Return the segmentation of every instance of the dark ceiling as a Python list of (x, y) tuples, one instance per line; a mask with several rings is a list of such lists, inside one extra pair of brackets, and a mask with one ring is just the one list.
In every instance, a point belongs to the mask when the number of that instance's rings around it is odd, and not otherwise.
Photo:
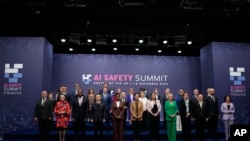
[[(130, 54), (153, 55), (175, 55), (196, 56), (200, 56), (200, 48), (212, 41), (235, 42), (250, 42), (250, 38), (248, 34), (250, 31), (250, 13), (249, 2), (246, 0), (155, 0), (140, 0), (144, 3), (132, 3), (139, 0), (129, 0), (131, 5), (126, 5), (125, 0), (108, 0), (14, 0), (0, 0), (0, 18), (1, 16), (0, 36), (25, 36), (46, 37), (54, 47), (54, 53), (84, 53), (111, 54)], [(95, 44), (86, 44), (83, 39), (87, 36), (91, 36), (95, 37)], [(118, 43), (115, 45), (106, 42), (106, 38), (114, 36), (118, 38)], [(148, 41), (140, 46), (134, 40), (141, 37)], [(165, 38), (169, 40), (167, 45), (162, 45), (160, 41)], [(192, 40), (194, 44), (190, 45), (185, 44), (187, 40)], [(60, 42), (61, 37), (68, 40), (64, 43)], [(90, 51), (93, 47), (97, 48), (95, 52)], [(135, 47), (140, 47), (140, 51), (135, 51)], [(182, 54), (177, 54), (177, 50), (182, 50)], [(118, 47), (117, 51), (112, 50), (114, 46)], [(68, 48), (72, 48), (75, 50), (70, 52)], [(160, 49), (161, 53), (156, 52)]]

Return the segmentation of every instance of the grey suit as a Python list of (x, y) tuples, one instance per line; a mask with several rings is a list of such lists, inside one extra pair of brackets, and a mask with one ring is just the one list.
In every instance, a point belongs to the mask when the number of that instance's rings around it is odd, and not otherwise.
[(221, 111), (223, 114), (223, 119), (222, 117), (224, 124), (225, 132), (226, 140), (228, 140), (230, 136), (230, 125), (232, 125), (234, 121), (234, 116), (235, 108), (233, 103), (230, 103), (228, 106), (226, 102), (225, 102), (221, 104)]

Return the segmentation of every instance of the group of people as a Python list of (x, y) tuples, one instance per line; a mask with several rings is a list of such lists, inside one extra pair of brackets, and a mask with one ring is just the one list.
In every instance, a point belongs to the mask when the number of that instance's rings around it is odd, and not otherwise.
[(135, 93), (134, 88), (129, 88), (128, 94), (119, 87), (113, 95), (109, 87), (106, 82), (97, 94), (93, 89), (89, 89), (86, 96), (78, 84), (75, 84), (74, 89), (71, 93), (67, 92), (67, 86), (61, 86), (54, 99), (53, 93), (41, 92), (41, 97), (36, 104), (34, 114), (34, 118), (38, 123), (40, 135), (40, 139), (44, 141), (48, 140), (54, 116), (56, 123), (56, 127), (58, 130), (60, 141), (65, 141), (65, 136), (71, 119), (72, 120), (76, 141), (81, 141), (86, 140), (85, 135), (86, 121), (93, 123), (94, 131), (94, 140), (104, 140), (103, 135), (103, 130), (111, 131), (113, 128), (113, 141), (123, 141), (123, 132), (126, 132), (127, 119), (132, 126), (133, 134), (133, 139), (131, 140), (137, 141), (141, 140), (141, 131), (145, 130), (149, 130), (149, 136), (151, 141), (155, 141), (159, 140), (160, 120), (160, 114), (163, 109), (164, 121), (164, 127), (166, 127), (167, 133), (167, 137), (169, 141), (176, 141), (176, 120), (178, 116), (181, 118), (183, 140), (191, 141), (191, 125), (194, 123), (197, 140), (203, 141), (205, 137), (205, 130), (207, 129), (209, 138), (217, 140), (217, 127), (220, 111), (223, 113), (223, 119), (225, 127), (225, 132), (226, 140), (230, 139), (229, 132), (230, 134), (229, 127), (233, 124), (235, 108), (230, 96), (226, 94), (224, 101), (221, 105), (221, 109), (219, 111), (219, 104), (217, 96), (216, 98), (214, 88), (207, 88), (207, 95), (200, 94), (197, 88), (194, 91), (194, 95), (191, 96), (181, 88), (177, 97), (167, 87), (164, 94), (160, 95), (157, 88), (148, 94), (144, 88)]

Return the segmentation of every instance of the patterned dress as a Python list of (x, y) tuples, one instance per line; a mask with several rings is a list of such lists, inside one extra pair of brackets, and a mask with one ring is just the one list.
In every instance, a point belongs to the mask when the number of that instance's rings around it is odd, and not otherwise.
[[(71, 109), (69, 103), (66, 101), (59, 101), (58, 103), (57, 101), (55, 108), (54, 107), (54, 112), (56, 116), (56, 128), (62, 129), (67, 128), (68, 128), (69, 121), (70, 119)], [(62, 112), (64, 111), (64, 113), (60, 113)]]

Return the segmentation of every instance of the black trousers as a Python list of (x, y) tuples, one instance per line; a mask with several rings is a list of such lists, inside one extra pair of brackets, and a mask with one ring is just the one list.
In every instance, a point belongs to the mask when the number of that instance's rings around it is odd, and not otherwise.
[(140, 140), (140, 134), (142, 121), (132, 121), (133, 136), (133, 140)]
[(85, 132), (86, 122), (84, 122), (84, 119), (75, 119), (75, 122), (73, 123), (74, 129), (75, 140), (78, 141), (83, 141), (85, 138)]
[(144, 111), (143, 114), (143, 118), (142, 123), (141, 127), (142, 125), (142, 130), (148, 130), (148, 118), (149, 114), (148, 111)]
[(123, 129), (126, 130), (126, 123), (127, 113), (127, 109), (125, 109), (124, 112), (124, 117), (123, 121), (124, 119), (123, 124)]
[(218, 119), (218, 115), (214, 116), (210, 116), (209, 120), (208, 121), (207, 127), (208, 133), (208, 135), (210, 139), (214, 139), (217, 140), (217, 131)]
[(191, 117), (189, 116), (190, 117), (182, 116), (181, 115), (182, 130), (182, 136), (185, 141), (190, 141), (191, 139)]
[(94, 128), (94, 137), (96, 141), (103, 141), (103, 121), (102, 121), (96, 120), (98, 121), (93, 122)]
[(48, 141), (49, 137), (50, 127), (51, 129), (50, 125), (51, 127), (51, 120), (38, 120), (39, 133), (39, 137), (40, 141)]
[(150, 114), (149, 115), (149, 129), (150, 141), (154, 140), (158, 140), (159, 138), (158, 139), (159, 135), (159, 131), (160, 121), (160, 117), (158, 113), (158, 116), (154, 116)]
[(199, 141), (204, 141), (205, 134), (204, 136), (205, 132), (206, 122), (205, 118), (201, 117), (203, 118), (195, 118), (195, 124), (196, 132), (196, 136)]

